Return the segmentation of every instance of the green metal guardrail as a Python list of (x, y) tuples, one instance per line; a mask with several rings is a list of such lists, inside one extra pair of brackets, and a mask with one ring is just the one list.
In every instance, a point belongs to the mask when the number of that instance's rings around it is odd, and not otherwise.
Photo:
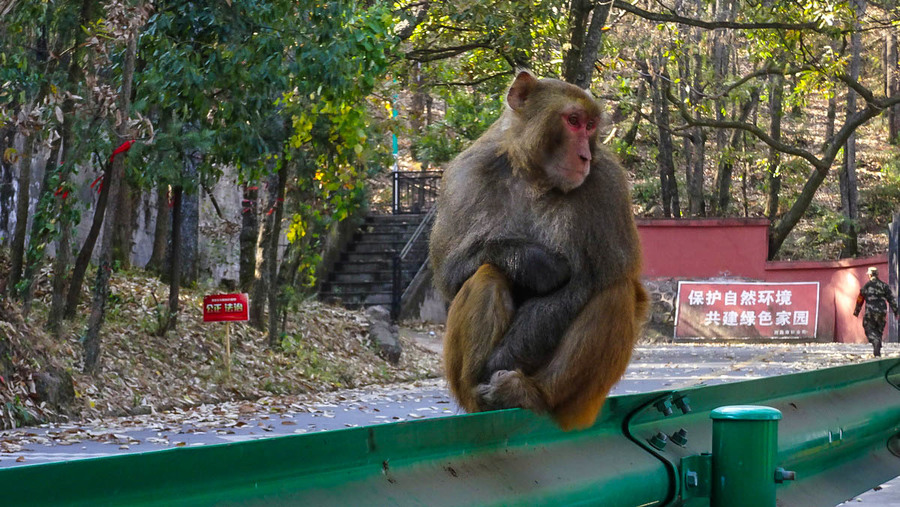
[[(136, 454), (0, 469), (0, 501), (4, 505), (414, 505), (493, 505), (714, 506), (765, 505), (747, 495), (776, 495), (778, 506), (830, 506), (900, 475), (900, 360), (888, 359), (856, 365), (714, 386), (613, 397), (608, 400), (596, 425), (586, 431), (562, 433), (548, 420), (521, 410), (465, 415), (194, 448), (180, 448)], [(748, 404), (768, 406), (760, 407), (716, 408)]]

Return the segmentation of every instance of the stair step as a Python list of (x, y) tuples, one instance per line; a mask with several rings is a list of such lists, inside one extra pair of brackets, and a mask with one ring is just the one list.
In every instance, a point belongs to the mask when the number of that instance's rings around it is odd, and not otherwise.
[(359, 230), (357, 234), (364, 236), (367, 235), (389, 235), (396, 236), (408, 239), (414, 233), (418, 226), (408, 225), (410, 226), (390, 225), (364, 225)]
[[(343, 282), (324, 282), (322, 285), (322, 291), (336, 294), (341, 293), (392, 293), (392, 283), (389, 279), (388, 281), (365, 281)], [(409, 280), (406, 280), (406, 284), (401, 284), (401, 289), (405, 288)]]
[(413, 223), (418, 225), (427, 213), (410, 213), (408, 214), (370, 214), (365, 217), (365, 223)]
[[(319, 300), (337, 302), (344, 306), (354, 308), (379, 304), (390, 305), (393, 292), (393, 258), (406, 247), (411, 237), (421, 224), (425, 214), (369, 215), (354, 236), (353, 241), (344, 248), (327, 279), (322, 284), (319, 291)], [(401, 286), (405, 289), (415, 276), (428, 254), (427, 231), (408, 252), (401, 269)]]
[[(350, 252), (359, 253), (399, 253), (406, 246), (406, 242), (356, 242), (349, 246)], [(427, 252), (427, 245), (420, 244), (412, 246), (411, 250), (415, 252)]]
[[(393, 270), (383, 270), (381, 271), (349, 272), (333, 272), (326, 282), (332, 284), (338, 284), (364, 282), (377, 282), (392, 283), (393, 277)], [(419, 266), (413, 268), (401, 270), (401, 279), (407, 281), (411, 280), (418, 271)]]
[(390, 307), (392, 302), (392, 294), (386, 293), (330, 294), (321, 292), (319, 296), (322, 301), (333, 303), (338, 303), (348, 308), (360, 308), (366, 306), (380, 305)]
[(413, 233), (403, 235), (399, 234), (376, 232), (372, 232), (370, 233), (358, 233), (354, 238), (354, 242), (371, 243), (396, 244), (401, 247), (409, 241)]

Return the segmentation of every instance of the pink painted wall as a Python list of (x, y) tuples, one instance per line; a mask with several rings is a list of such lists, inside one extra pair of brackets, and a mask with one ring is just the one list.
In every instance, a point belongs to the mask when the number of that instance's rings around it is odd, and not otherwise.
[(876, 266), (886, 281), (887, 254), (870, 258), (835, 261), (788, 261), (770, 262), (766, 260), (768, 245), (767, 234), (769, 222), (765, 219), (705, 219), (701, 220), (638, 220), (638, 226), (644, 253), (644, 275), (649, 278), (669, 278), (698, 280), (715, 279), (734, 279), (773, 282), (820, 282), (818, 340), (826, 342), (866, 343), (861, 317), (852, 316), (857, 295), (866, 278), (866, 267)]

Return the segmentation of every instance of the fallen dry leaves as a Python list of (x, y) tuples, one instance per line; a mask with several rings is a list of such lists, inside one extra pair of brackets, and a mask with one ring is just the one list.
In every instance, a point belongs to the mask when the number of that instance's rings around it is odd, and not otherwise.
[[(368, 341), (366, 314), (309, 300), (289, 314), (283, 341), (284, 350), (276, 352), (267, 348), (267, 335), (243, 323), (230, 323), (231, 360), (230, 377), (225, 366), (225, 323), (202, 323), (201, 305), (203, 296), (218, 290), (181, 290), (178, 328), (162, 337), (156, 336), (157, 305), (167, 299), (168, 287), (155, 278), (133, 273), (113, 275), (106, 321), (102, 329), (101, 368), (95, 375), (82, 374), (82, 349), (79, 339), (85, 328), (84, 320), (89, 311), (90, 295), (85, 287), (77, 321), (68, 323), (62, 340), (54, 340), (43, 331), (51, 272), (46, 267), (38, 280), (35, 309), (27, 325), (23, 322), (16, 306), (8, 301), (0, 302), (0, 343), (13, 343), (8, 378), (0, 378), (0, 429), (21, 426), (22, 410), (38, 419), (87, 421), (108, 416), (135, 416), (174, 410), (185, 410), (205, 404), (261, 399), (270, 396), (325, 392), (374, 384), (385, 384), (434, 377), (440, 374), (440, 358), (405, 336), (400, 338), (404, 353), (396, 366), (381, 359)], [(32, 376), (51, 365), (72, 373), (76, 401), (58, 413), (34, 398)]]

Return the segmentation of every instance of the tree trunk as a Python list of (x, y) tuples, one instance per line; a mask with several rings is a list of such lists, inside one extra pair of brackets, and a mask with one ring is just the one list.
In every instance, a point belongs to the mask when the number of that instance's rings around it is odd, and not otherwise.
[(102, 179), (99, 183), (100, 191), (93, 215), (91, 227), (76, 260), (69, 286), (64, 315), (67, 320), (75, 317), (81, 296), (81, 288), (103, 224), (107, 209), (108, 198), (110, 190), (112, 175), (112, 164), (110, 163), (105, 166)]
[[(716, 175), (715, 197), (712, 201), (713, 214), (723, 215), (730, 200), (731, 183), (733, 167), (733, 157), (727, 148), (728, 144), (728, 132), (724, 129), (716, 129), (716, 147), (719, 159)], [(733, 38), (730, 30), (716, 29), (713, 34), (712, 56), (713, 78), (714, 83), (725, 83), (727, 78)], [(732, 0), (718, 0), (715, 4), (715, 17), (718, 22), (729, 22), (734, 20), (734, 6)], [(726, 103), (723, 98), (716, 101), (716, 117), (718, 121), (724, 121), (726, 117), (725, 109)], [(732, 135), (732, 146), (736, 146), (739, 138), (736, 130)]]
[(269, 270), (269, 260), (270, 254), (269, 249), (272, 243), (271, 237), (274, 227), (274, 207), (277, 202), (277, 174), (271, 174), (267, 185), (268, 199), (264, 223), (260, 235), (256, 257), (258, 264), (251, 294), (250, 316), (249, 314), (250, 323), (255, 329), (265, 330), (265, 322), (264, 315), (268, 292)]
[(45, 250), (51, 239), (52, 234), (58, 231), (59, 220), (55, 226), (51, 217), (59, 216), (62, 207), (57, 205), (62, 199), (57, 188), (50, 185), (58, 178), (58, 183), (65, 183), (65, 173), (59, 165), (60, 142), (55, 142), (46, 161), (37, 208), (33, 217), (28, 247), (26, 251), (24, 271), (22, 281), (24, 286), (20, 292), (23, 318), (29, 316), (33, 298), (35, 278), (39, 275), (44, 258)]
[(674, 167), (673, 153), (668, 104), (666, 98), (666, 90), (668, 86), (668, 77), (665, 73), (663, 55), (658, 55), (651, 70), (652, 81), (651, 85), (654, 114), (659, 133), (658, 154), (658, 163), (663, 210), (666, 217), (680, 218), (681, 216), (676, 177)]
[[(71, 254), (71, 229), (74, 225), (70, 224), (71, 206), (65, 198), (65, 193), (59, 204), (59, 221), (60, 235), (53, 272), (54, 274), (51, 306), (48, 317), (47, 328), (55, 337), (59, 337), (66, 306), (66, 300), (67, 282), (75, 280), (69, 278), (68, 271)], [(60, 159), (62, 163), (60, 182), (65, 183), (68, 179), (77, 158), (74, 148), (75, 139), (73, 125), (76, 105), (70, 95), (65, 97), (62, 107), (63, 116)], [(78, 82), (82, 75), (79, 56), (76, 50), (69, 63), (67, 79), (70, 83)], [(90, 22), (92, 0), (82, 1), (81, 20), (82, 26)], [(78, 30), (75, 47), (80, 47), (85, 36), (83, 30)], [(79, 284), (79, 289), (83, 274)]]
[(565, 53), (563, 57), (562, 72), (563, 80), (570, 83), (575, 83), (578, 78), (578, 74), (583, 54), (587, 27), (591, 11), (594, 9), (591, 0), (571, 0), (570, 5), (568, 19), (568, 25), (570, 29), (568, 42), (570, 47)]
[(25, 242), (27, 234), (27, 224), (29, 215), (31, 177), (34, 166), (34, 146), (36, 133), (32, 133), (25, 138), (23, 149), (18, 161), (19, 171), (18, 192), (16, 206), (16, 221), (10, 255), (11, 263), (7, 289), (9, 294), (17, 295), (16, 287), (21, 278), (25, 249)]
[(71, 226), (65, 225), (61, 231), (56, 254), (54, 262), (51, 305), (48, 317), (47, 328), (50, 333), (56, 338), (60, 338), (61, 326), (65, 308), (68, 270), (71, 254)]
[(830, 145), (835, 134), (835, 128), (837, 104), (837, 99), (835, 94), (832, 94), (830, 98), (829, 97), (826, 119), (825, 146)]
[(797, 199), (791, 207), (781, 218), (778, 222), (773, 225), (770, 231), (769, 250), (769, 260), (774, 259), (790, 232), (804, 215), (816, 192), (826, 177), (828, 172), (827, 170), (822, 170), (814, 169), (810, 175), (801, 192)]
[[(94, 373), (98, 368), (101, 348), (100, 332), (105, 316), (105, 308), (109, 291), (109, 280), (112, 269), (112, 232), (108, 230), (103, 236), (100, 257), (88, 325), (83, 341), (84, 353), (84, 372)], [(122, 87), (119, 97), (119, 108), (124, 117), (115, 128), (119, 139), (126, 139), (129, 133), (127, 119), (131, 106), (131, 95), (134, 73), (136, 50), (136, 36), (132, 35), (128, 40), (123, 67), (123, 78)], [(107, 210), (110, 216), (116, 216), (119, 199), (120, 184), (124, 179), (124, 166), (125, 156), (121, 154), (111, 161), (111, 178), (103, 183), (110, 186), (109, 204)]]
[(705, 130), (699, 126), (693, 129), (693, 135), (690, 136), (693, 143), (693, 156), (691, 161), (692, 169), (689, 171), (687, 183), (689, 214), (693, 217), (700, 217), (706, 214), (705, 209), (704, 188), (706, 144), (707, 136)]
[(424, 91), (422, 80), (422, 75), (421, 62), (414, 62), (410, 68), (409, 79), (410, 77), (409, 89), (411, 96), (409, 111), (409, 123), (413, 134), (419, 134), (422, 132), (425, 114), (426, 95)]
[(280, 238), (280, 228), (284, 212), (284, 201), (288, 166), (287, 157), (282, 157), (282, 162), (277, 175), (278, 181), (273, 216), (268, 255), (269, 276), (268, 293), (269, 312), (268, 343), (270, 349), (275, 350), (280, 347), (280, 328), (279, 324), (280, 308), (280, 295), (282, 286), (279, 282), (279, 273), (277, 257)]
[[(43, 263), (45, 246), (50, 241), (52, 232), (59, 232), (58, 248), (54, 268), (51, 306), (47, 324), (52, 334), (58, 335), (64, 308), (64, 297), (67, 286), (71, 244), (71, 219), (72, 209), (67, 199), (68, 192), (65, 188), (77, 157), (74, 148), (74, 126), (75, 102), (71, 96), (65, 96), (61, 107), (62, 117), (60, 138), (54, 143), (45, 168), (43, 190), (32, 227), (31, 241), (28, 249), (23, 302), (23, 315), (28, 315), (33, 297), (34, 279)], [(67, 83), (78, 83), (82, 76), (81, 61), (81, 47), (86, 36), (85, 30), (75, 29), (74, 45), (75, 51), (69, 55), (66, 79)], [(91, 21), (93, 0), (82, 0), (79, 13), (78, 25), (87, 26)], [(55, 221), (55, 227), (46, 227)]]
[[(730, 155), (737, 152), (739, 144), (744, 132), (738, 130), (733, 130), (729, 145), (730, 147), (730, 152), (727, 156), (723, 158), (716, 179), (716, 197), (714, 200), (714, 208), (719, 216), (726, 216), (730, 205), (731, 195), (731, 191), (734, 163), (734, 156)], [(742, 106), (740, 115), (739, 122), (744, 123), (748, 120), (750, 113), (756, 106), (759, 100), (759, 93), (758, 89), (754, 89), (751, 93), (750, 99)], [(746, 186), (742, 189), (746, 193)]]
[[(192, 192), (183, 192), (181, 208), (182, 218), (181, 232), (182, 236), (181, 256), (182, 268), (182, 283), (186, 286), (195, 284), (199, 278), (199, 219), (200, 187), (198, 183)], [(198, 168), (202, 160), (202, 155), (195, 151), (187, 155), (184, 167), (185, 172), (184, 176), (187, 180), (199, 183)]]
[[(693, 201), (695, 193), (693, 186), (697, 180), (693, 175), (696, 166), (695, 161), (695, 148), (698, 143), (697, 136), (703, 136), (703, 130), (698, 127), (694, 127), (689, 130), (689, 134), (683, 137), (683, 162), (685, 170), (685, 182), (687, 187), (688, 201), (688, 210), (693, 209)], [(698, 84), (700, 78), (695, 78), (692, 64), (693, 58), (692, 49), (685, 51), (678, 59), (679, 75), (682, 82), (692, 84), (688, 86), (678, 86), (679, 96), (683, 103), (695, 104), (699, 96), (695, 91), (694, 85)], [(683, 2), (677, 1), (675, 5), (676, 13), (680, 15), (691, 15), (685, 11)], [(686, 27), (687, 32), (685, 36), (690, 41), (694, 41), (696, 28)], [(698, 67), (697, 73), (701, 72)], [(688, 47), (697, 48), (692, 45)]]
[[(888, 32), (885, 39), (885, 68), (886, 88), (885, 92), (888, 97), (897, 95), (900, 91), (900, 67), (898, 67), (898, 59), (900, 59), (900, 54), (898, 54), (898, 40), (896, 31), (892, 29), (887, 31)], [(892, 105), (888, 110), (889, 142), (896, 145), (899, 142), (898, 137), (900, 137), (900, 104)], [(891, 5), (896, 4), (892, 0)]]
[(605, 2), (593, 3), (588, 0), (572, 0), (569, 17), (570, 27), (570, 48), (565, 54), (563, 64), (563, 79), (582, 88), (589, 88), (591, 83), (594, 70), (594, 65), (603, 36), (603, 29), (608, 19), (612, 2)]
[[(639, 128), (642, 118), (641, 110), (647, 95), (647, 88), (646, 81), (643, 80), (639, 82), (637, 93), (637, 102), (635, 106), (634, 121), (629, 129), (622, 138), (622, 142), (627, 146), (633, 146), (636, 140)], [(647, 72), (645, 68), (643, 72)]]
[[(767, 187), (766, 216), (770, 221), (774, 222), (778, 214), (781, 183), (781, 176), (779, 171), (780, 161), (780, 152), (770, 147), (767, 171)], [(781, 126), (783, 114), (783, 98), (784, 78), (780, 75), (773, 75), (770, 81), (770, 114), (771, 118), (770, 131), (771, 137), (777, 141), (781, 141)]]
[[(169, 282), (168, 313), (165, 326), (160, 329), (158, 334), (162, 336), (177, 326), (177, 319), (179, 311), (179, 294), (183, 269), (181, 252), (183, 251), (182, 245), (183, 221), (183, 187), (180, 185), (173, 187), (172, 237), (171, 254), (169, 268)], [(191, 163), (186, 160), (185, 166)]]
[(242, 292), (248, 293), (252, 290), (257, 261), (256, 255), (257, 251), (257, 242), (259, 238), (259, 220), (258, 209), (259, 190), (257, 185), (245, 186), (243, 192), (242, 213), (242, 225), (240, 235), (239, 287)]
[[(11, 243), (11, 232), (9, 226), (12, 208), (13, 208), (13, 198), (15, 194), (13, 186), (13, 168), (11, 163), (5, 156), (6, 150), (13, 147), (15, 136), (15, 131), (10, 125), (7, 128), (0, 130), (0, 247), (5, 246)], [(4, 289), (0, 289), (1, 295)]]
[[(841, 258), (855, 257), (858, 252), (858, 229), (857, 222), (859, 218), (858, 207), (858, 190), (856, 166), (856, 136), (855, 131), (847, 140), (844, 151), (844, 162), (839, 175), (841, 198), (841, 209), (843, 220), (839, 228), (844, 237), (841, 254)], [(851, 79), (858, 80), (860, 75), (860, 63), (862, 46), (859, 20), (865, 13), (865, 0), (855, 0), (851, 3), (856, 15), (855, 30), (851, 35), (849, 72)], [(848, 117), (857, 112), (857, 97), (856, 92), (850, 89), (847, 96), (847, 109), (846, 113)]]
[(156, 191), (157, 195), (156, 204), (156, 221), (154, 231), (154, 238), (151, 257), (145, 269), (158, 273), (163, 273), (165, 263), (170, 229), (170, 222), (171, 210), (169, 204), (169, 186), (158, 182)]
[(129, 182), (126, 172), (125, 178), (120, 184), (119, 202), (117, 208), (118, 212), (113, 218), (109, 228), (113, 238), (113, 262), (118, 263), (121, 267), (126, 269), (131, 266), (131, 257), (134, 244), (133, 239), (137, 210), (135, 204), (138, 196), (136, 190)]

